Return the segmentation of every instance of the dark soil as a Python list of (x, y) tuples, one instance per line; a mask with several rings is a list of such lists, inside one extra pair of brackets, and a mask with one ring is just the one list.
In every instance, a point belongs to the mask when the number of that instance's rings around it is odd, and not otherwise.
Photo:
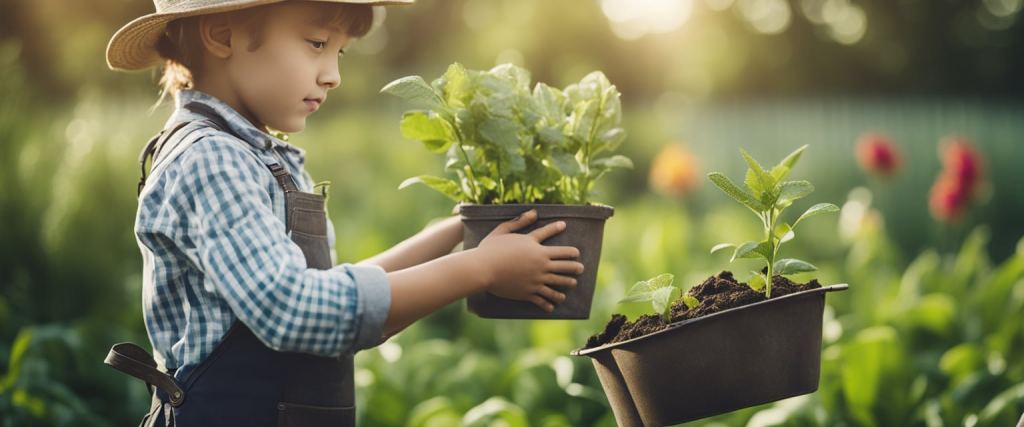
[[(725, 310), (767, 300), (764, 293), (752, 290), (746, 283), (737, 282), (730, 271), (724, 271), (716, 276), (710, 277), (700, 284), (690, 289), (689, 294), (700, 301), (699, 305), (690, 310), (680, 299), (672, 307), (671, 321), (674, 323), (707, 315)], [(584, 348), (594, 348), (606, 344), (625, 341), (662, 330), (668, 326), (660, 315), (653, 314), (643, 315), (634, 322), (629, 322), (626, 317), (620, 314), (615, 314), (606, 326), (604, 331), (589, 338)], [(774, 276), (771, 290), (773, 298), (821, 287), (816, 279), (804, 284), (797, 284), (781, 276)]]

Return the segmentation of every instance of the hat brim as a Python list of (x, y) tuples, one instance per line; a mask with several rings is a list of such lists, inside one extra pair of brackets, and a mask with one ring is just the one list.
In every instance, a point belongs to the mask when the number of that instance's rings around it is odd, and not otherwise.
[[(143, 16), (132, 21), (120, 29), (111, 39), (107, 47), (106, 56), (108, 67), (114, 70), (130, 71), (141, 70), (161, 64), (163, 60), (157, 50), (157, 45), (169, 22), (179, 18), (225, 12), (280, 2), (287, 0), (231, 0), (219, 2), (215, 5), (196, 7), (180, 11), (166, 11)], [(349, 3), (373, 5), (393, 5), (412, 4), (414, 0), (390, 0), (386, 1), (364, 0), (315, 0), (336, 3)]]

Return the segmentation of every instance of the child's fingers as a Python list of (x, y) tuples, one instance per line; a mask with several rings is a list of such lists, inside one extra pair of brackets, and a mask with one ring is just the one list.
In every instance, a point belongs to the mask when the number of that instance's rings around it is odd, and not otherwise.
[(578, 258), (580, 255), (579, 249), (574, 247), (564, 246), (555, 246), (551, 247), (547, 247), (547, 256), (552, 259), (571, 259)]
[(565, 294), (554, 290), (546, 286), (544, 286), (539, 289), (537, 293), (545, 299), (552, 302), (559, 303), (565, 301)]
[(535, 294), (530, 297), (529, 301), (533, 303), (539, 307), (547, 312), (551, 312), (554, 308), (552, 304), (542, 297)]
[(543, 276), (543, 283), (553, 286), (575, 287), (577, 283), (576, 279), (571, 277), (558, 274), (551, 273)]
[(542, 227), (540, 227), (529, 233), (529, 235), (534, 237), (538, 242), (542, 242), (555, 235), (563, 231), (566, 227), (566, 223), (563, 221), (557, 221), (548, 224)]
[(550, 271), (557, 273), (578, 275), (583, 273), (584, 268), (583, 264), (575, 261), (563, 260), (558, 260), (550, 262)]
[(490, 233), (491, 235), (500, 234), (509, 234), (519, 230), (535, 222), (537, 218), (536, 210), (532, 209), (524, 213), (512, 220), (503, 223), (496, 227), (495, 230)]

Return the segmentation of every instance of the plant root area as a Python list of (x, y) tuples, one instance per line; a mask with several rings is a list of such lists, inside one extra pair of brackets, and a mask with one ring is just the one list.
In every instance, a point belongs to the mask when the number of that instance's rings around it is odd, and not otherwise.
[[(745, 283), (737, 282), (730, 271), (724, 271), (715, 276), (711, 276), (702, 283), (692, 288), (688, 293), (701, 303), (692, 309), (683, 304), (682, 297), (674, 303), (671, 309), (671, 324), (716, 313), (721, 311), (767, 300), (763, 292), (753, 290)], [(659, 314), (644, 314), (632, 323), (623, 315), (615, 313), (603, 332), (590, 336), (584, 349), (594, 348), (607, 344), (622, 342), (665, 329), (668, 325)], [(771, 293), (773, 298), (822, 287), (816, 279), (804, 284), (797, 284), (782, 276), (774, 276), (772, 282)]]

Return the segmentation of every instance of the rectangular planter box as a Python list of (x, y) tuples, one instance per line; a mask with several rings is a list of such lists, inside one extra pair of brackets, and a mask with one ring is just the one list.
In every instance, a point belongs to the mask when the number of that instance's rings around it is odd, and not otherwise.
[(573, 356), (590, 356), (620, 426), (660, 426), (682, 423), (816, 391), (819, 383), (823, 308), (826, 292), (845, 290), (849, 285), (843, 284), (800, 292), (677, 323), (664, 330), (631, 340), (590, 349), (572, 351)]

